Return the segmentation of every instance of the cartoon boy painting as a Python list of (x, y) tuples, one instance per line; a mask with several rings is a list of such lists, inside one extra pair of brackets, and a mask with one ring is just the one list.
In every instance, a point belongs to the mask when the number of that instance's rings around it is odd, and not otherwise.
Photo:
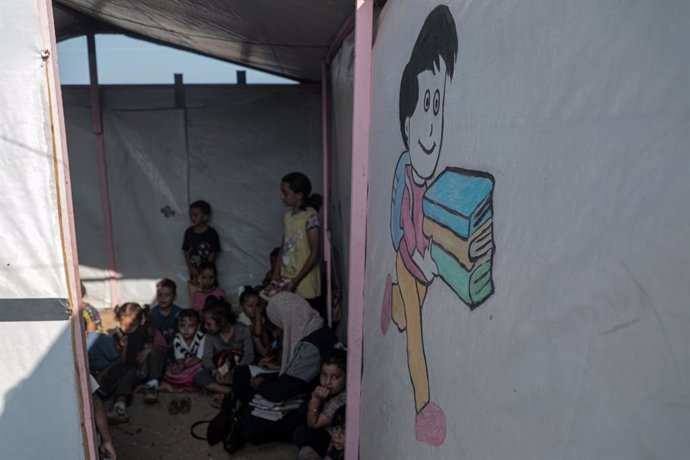
[(450, 167), (435, 176), (443, 142), (445, 93), (447, 84), (453, 78), (458, 46), (455, 22), (447, 6), (439, 5), (428, 15), (423, 25), (401, 79), (399, 111), (400, 130), (406, 149), (398, 159), (393, 184), (390, 228), (392, 241), (396, 254), (395, 270), (397, 283), (387, 276), (381, 313), (381, 331), (386, 335), (392, 319), (400, 332), (406, 331), (408, 366), (414, 394), (416, 412), (415, 427), (417, 440), (433, 445), (441, 445), (445, 439), (446, 422), (443, 410), (430, 399), (429, 381), (424, 347), (421, 311), (428, 288), (436, 276), (440, 276), (463, 302), (473, 310), (495, 292), (492, 277), (493, 245), (493, 195), (494, 177), (487, 173)]
[(430, 399), (429, 382), (424, 350), (421, 311), (428, 286), (437, 274), (437, 266), (431, 256), (431, 240), (423, 234), (423, 198), (436, 171), (443, 141), (445, 92), (448, 81), (452, 80), (458, 47), (455, 22), (447, 6), (439, 5), (427, 16), (402, 76), (399, 100), (400, 129), (406, 149), (398, 161), (393, 187), (393, 209), (391, 213), (391, 235), (396, 253), (396, 266), (397, 284), (392, 284), (389, 274), (386, 283), (381, 319), (382, 333), (387, 333), (391, 318), (400, 331), (407, 331), (408, 366), (413, 387), (416, 412), (415, 428), (417, 440), (433, 445), (443, 444), (446, 429), (444, 411)]

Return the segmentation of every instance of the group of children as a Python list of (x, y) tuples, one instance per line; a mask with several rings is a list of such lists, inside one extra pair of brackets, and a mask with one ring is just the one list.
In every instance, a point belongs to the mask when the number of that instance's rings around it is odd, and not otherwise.
[[(189, 287), (191, 308), (184, 309), (174, 303), (178, 295), (176, 283), (166, 277), (156, 284), (156, 304), (151, 308), (130, 302), (113, 307), (118, 329), (111, 335), (105, 334), (97, 310), (83, 302), (82, 313), (86, 326), (90, 372), (99, 383), (98, 396), (114, 401), (109, 416), (110, 423), (128, 422), (127, 405), (136, 391), (142, 391), (145, 403), (157, 403), (159, 391), (178, 393), (205, 390), (214, 395), (214, 401), (219, 404), (223, 396), (232, 393), (234, 369), (252, 364), (281, 375), (281, 357), (282, 330), (269, 320), (266, 313), (266, 294), (284, 291), (297, 293), (322, 315), (318, 212), (322, 197), (311, 194), (311, 183), (304, 174), (296, 172), (283, 177), (280, 186), (282, 200), (288, 209), (283, 218), (284, 228), (282, 245), (271, 253), (271, 267), (260, 287), (245, 286), (240, 298), (240, 314), (234, 313), (224, 290), (219, 287), (215, 262), (221, 251), (219, 234), (209, 225), (211, 206), (203, 200), (190, 205), (191, 226), (186, 230), (182, 247), (190, 276)], [(345, 358), (324, 360), (319, 384), (312, 393), (302, 431), (295, 438), (303, 449), (300, 458), (327, 458), (342, 458), (342, 435), (344, 415)], [(192, 408), (189, 397), (173, 398), (168, 407), (169, 414), (186, 413)], [(331, 430), (333, 441), (329, 446), (327, 428)]]

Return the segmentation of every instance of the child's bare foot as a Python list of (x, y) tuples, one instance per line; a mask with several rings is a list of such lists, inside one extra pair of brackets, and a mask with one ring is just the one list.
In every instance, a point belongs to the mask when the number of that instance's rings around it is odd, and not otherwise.
[(144, 402), (148, 404), (153, 404), (158, 402), (158, 390), (152, 387), (147, 387), (145, 392), (144, 395)]
[(211, 407), (219, 409), (221, 406), (225, 395), (221, 393), (217, 393), (212, 396)]

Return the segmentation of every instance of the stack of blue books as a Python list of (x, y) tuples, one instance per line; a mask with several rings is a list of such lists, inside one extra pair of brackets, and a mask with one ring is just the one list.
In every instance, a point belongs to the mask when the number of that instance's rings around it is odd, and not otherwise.
[(430, 185), (423, 199), (423, 207), (424, 215), (423, 228), (425, 235), (432, 238), (431, 255), (437, 266), (440, 276), (470, 309), (478, 307), (495, 291), (492, 276), (493, 255), (495, 250), (493, 236), (493, 199), (494, 177), (487, 173), (456, 168), (448, 168)]

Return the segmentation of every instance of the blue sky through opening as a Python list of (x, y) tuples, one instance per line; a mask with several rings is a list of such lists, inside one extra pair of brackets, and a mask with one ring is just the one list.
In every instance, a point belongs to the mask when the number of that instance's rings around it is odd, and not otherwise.
[[(130, 38), (123, 35), (96, 35), (99, 84), (173, 84), (175, 73), (183, 73), (184, 83), (218, 83), (231, 84), (236, 83), (236, 70), (247, 70), (247, 84), (295, 84), (295, 81), (200, 55)], [(81, 36), (58, 43), (58, 56), (61, 84), (89, 84), (86, 37)]]

